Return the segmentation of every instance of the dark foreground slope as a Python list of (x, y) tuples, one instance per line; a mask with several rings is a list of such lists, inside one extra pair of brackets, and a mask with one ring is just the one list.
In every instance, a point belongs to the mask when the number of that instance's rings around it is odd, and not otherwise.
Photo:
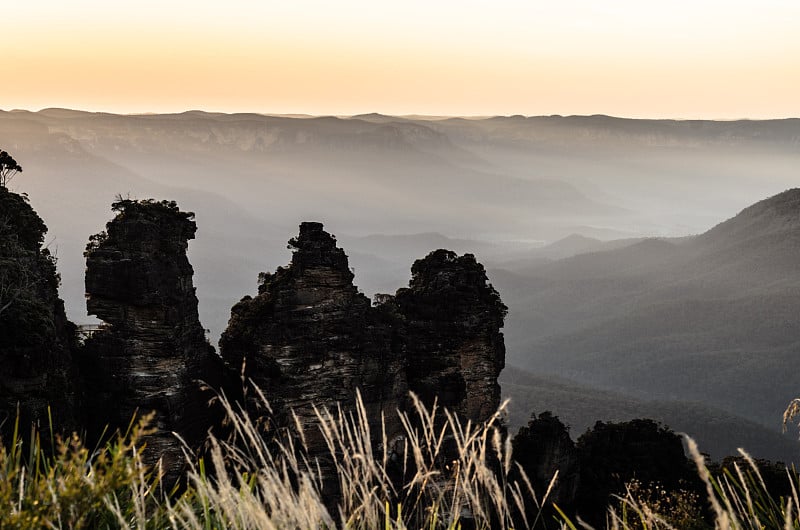
[(509, 361), (531, 371), (561, 375), (581, 383), (643, 398), (699, 402), (778, 430), (781, 413), (788, 401), (800, 391), (794, 371), (800, 344), (800, 202), (800, 189), (793, 189), (760, 202), (698, 237), (675, 240), (646, 240), (618, 250), (585, 254), (547, 264), (535, 264), (493, 274), (511, 309), (509, 347), (514, 354)]

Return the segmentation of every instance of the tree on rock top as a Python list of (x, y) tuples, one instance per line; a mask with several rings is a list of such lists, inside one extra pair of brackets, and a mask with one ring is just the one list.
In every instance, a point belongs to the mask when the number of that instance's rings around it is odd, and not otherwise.
[(8, 183), (17, 173), (22, 172), (22, 168), (8, 152), (4, 151), (0, 151), (0, 187), (7, 187)]

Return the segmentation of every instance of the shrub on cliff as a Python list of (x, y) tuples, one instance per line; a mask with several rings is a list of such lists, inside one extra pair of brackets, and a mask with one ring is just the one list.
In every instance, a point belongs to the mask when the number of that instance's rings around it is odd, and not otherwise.
[[(175, 201), (147, 199), (141, 200), (126, 198), (118, 195), (111, 206), (112, 211), (117, 212), (117, 221), (132, 219), (161, 224), (169, 224), (169, 219), (176, 219), (176, 226), (184, 226), (188, 233), (193, 237), (197, 227), (192, 221), (196, 215), (192, 212), (182, 212)], [(107, 230), (90, 236), (86, 249), (87, 253), (99, 248), (100, 244), (109, 237), (118, 237), (113, 231), (114, 221), (107, 223)]]

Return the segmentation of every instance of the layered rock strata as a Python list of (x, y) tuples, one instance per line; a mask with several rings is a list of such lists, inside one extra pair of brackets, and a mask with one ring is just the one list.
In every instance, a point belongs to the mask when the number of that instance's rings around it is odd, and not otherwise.
[[(497, 377), (504, 364), (504, 343), (500, 330), (506, 309), (487, 280), (484, 268), (469, 254), (460, 257), (450, 251), (438, 250), (413, 265), (411, 285), (394, 296), (377, 295), (375, 307), (353, 284), (353, 274), (349, 268), (347, 257), (320, 223), (302, 223), (299, 236), (288, 243), (294, 251), (290, 265), (271, 274), (262, 274), (258, 296), (246, 297), (233, 308), (229, 325), (220, 342), (222, 356), (229, 365), (243, 368), (245, 375), (256, 383), (270, 401), (274, 419), (285, 426), (292, 426), (291, 410), (305, 427), (317, 423), (314, 407), (352, 407), (357, 388), (361, 390), (373, 434), (381, 432), (381, 414), (385, 418), (388, 436), (399, 429), (396, 412), (407, 408), (407, 390), (415, 391), (429, 407), (438, 396), (439, 403), (473, 421), (483, 421), (496, 411), (501, 396)], [(316, 427), (304, 432), (312, 456), (325, 452), (326, 446)], [(251, 401), (250, 410), (258, 414)]]
[(103, 327), (86, 341), (81, 365), (87, 388), (89, 432), (97, 432), (107, 425), (124, 429), (135, 413), (155, 412), (155, 433), (149, 438), (146, 456), (151, 463), (160, 457), (167, 477), (177, 477), (183, 461), (180, 443), (172, 432), (178, 432), (190, 445), (198, 443), (209, 426), (209, 417), (204, 397), (200, 392), (200, 380), (212, 377), (220, 368), (214, 366), (214, 355), (198, 319), (198, 303), (192, 281), (193, 271), (186, 254), (189, 240), (194, 237), (196, 229), (192, 214), (180, 211), (174, 202), (120, 200), (112, 206), (119, 213), (106, 226), (106, 231), (92, 237), (86, 251), (86, 287), (88, 312), (104, 321)]
[[(356, 389), (360, 389), (370, 426), (374, 433), (382, 432), (381, 417), (385, 418), (387, 433), (398, 432), (400, 427), (396, 412), (406, 397), (405, 361), (401, 351), (390, 308), (373, 308), (368, 298), (356, 289), (345, 252), (337, 247), (335, 238), (325, 231), (321, 223), (303, 222), (298, 236), (288, 242), (294, 251), (290, 265), (271, 274), (261, 274), (258, 296), (246, 297), (233, 307), (230, 322), (220, 341), (221, 354), (227, 363), (239, 369), (262, 390), (273, 410), (273, 419), (280, 426), (293, 426), (292, 410), (305, 429), (304, 436), (309, 453), (317, 457), (324, 452), (326, 445), (317, 425), (315, 408), (335, 411), (339, 405), (346, 410), (354, 407)], [(258, 404), (251, 400), (249, 411), (255, 412)]]

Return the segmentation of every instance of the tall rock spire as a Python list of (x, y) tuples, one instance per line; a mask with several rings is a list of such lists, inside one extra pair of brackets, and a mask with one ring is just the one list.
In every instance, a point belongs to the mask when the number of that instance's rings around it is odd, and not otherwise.
[[(346, 409), (353, 407), (357, 388), (361, 391), (373, 432), (380, 432), (382, 411), (387, 419), (387, 431), (400, 430), (396, 412), (406, 394), (404, 358), (396, 347), (395, 331), (384, 308), (373, 308), (368, 298), (356, 289), (345, 252), (336, 245), (336, 239), (325, 231), (321, 223), (303, 222), (297, 237), (290, 240), (289, 245), (294, 251), (290, 265), (271, 274), (262, 274), (258, 296), (246, 297), (233, 307), (230, 322), (220, 341), (221, 353), (226, 362), (237, 367), (244, 366), (245, 375), (250, 378), (263, 390), (273, 409), (275, 421), (285, 426), (293, 426), (290, 411), (294, 413), (304, 426), (317, 425), (314, 407), (334, 410), (339, 405)], [(323, 453), (326, 446), (316, 427), (305, 430), (305, 439), (311, 454)]]
[[(380, 432), (381, 411), (386, 419), (389, 437), (398, 425), (396, 411), (406, 409), (408, 388), (417, 393), (429, 407), (435, 400), (467, 419), (483, 421), (496, 411), (501, 397), (497, 378), (504, 365), (505, 349), (501, 329), (506, 311), (496, 290), (488, 283), (484, 269), (470, 253), (463, 256), (441, 249), (414, 263), (409, 287), (398, 291), (396, 297), (382, 295), (376, 307), (355, 288), (347, 257), (320, 223), (302, 222), (299, 235), (288, 242), (294, 253), (289, 266), (261, 276), (258, 296), (245, 298), (233, 307), (229, 325), (220, 342), (223, 359), (235, 368), (244, 367), (244, 373), (262, 389), (280, 423), (293, 427), (291, 410), (304, 426), (317, 424), (314, 407), (352, 406), (357, 387), (362, 392), (373, 432)], [(305, 432), (310, 451), (324, 453), (326, 446), (315, 428)]]
[(193, 271), (186, 254), (189, 240), (194, 238), (196, 228), (192, 214), (180, 211), (174, 202), (120, 200), (112, 205), (118, 215), (106, 225), (106, 231), (92, 237), (86, 251), (86, 291), (88, 312), (104, 321), (105, 325), (86, 342), (82, 359), (82, 369), (87, 385), (90, 432), (102, 429), (106, 424), (124, 428), (137, 410), (141, 414), (155, 411), (157, 432), (149, 439), (147, 456), (152, 460), (162, 456), (167, 477), (176, 477), (183, 461), (180, 444), (172, 432), (176, 431), (191, 444), (196, 443), (208, 427), (208, 415), (199, 392), (200, 380), (212, 376), (213, 350), (206, 339), (198, 318), (198, 303), (192, 281)]
[(409, 386), (429, 407), (437, 397), (438, 403), (473, 421), (484, 421), (496, 411), (500, 402), (500, 388), (497, 379), (505, 363), (504, 339), (500, 330), (503, 326), (507, 308), (501, 301), (498, 293), (488, 281), (484, 268), (471, 253), (460, 256), (451, 251), (440, 249), (415, 262), (412, 268), (412, 278), (408, 287), (397, 292), (395, 302), (404, 321)]

